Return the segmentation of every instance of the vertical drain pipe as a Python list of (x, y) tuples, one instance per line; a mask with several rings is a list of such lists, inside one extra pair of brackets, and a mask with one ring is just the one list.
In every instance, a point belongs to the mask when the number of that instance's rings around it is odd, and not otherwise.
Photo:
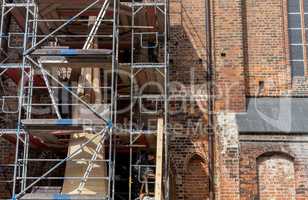
[(209, 165), (208, 163), (209, 177), (209, 198), (210, 200), (214, 200), (215, 198), (214, 174), (214, 160), (215, 162), (214, 153), (214, 127), (213, 129), (214, 121), (214, 97), (215, 93), (213, 81), (213, 76), (214, 76), (212, 48), (213, 44), (212, 43), (212, 29), (211, 0), (205, 0), (205, 7), (206, 21), (205, 19), (206, 25), (206, 34), (207, 68), (207, 72), (206, 76), (207, 82), (207, 89), (208, 103), (207, 101), (208, 109), (208, 123), (207, 127), (208, 135), (208, 153), (209, 159), (208, 157)]

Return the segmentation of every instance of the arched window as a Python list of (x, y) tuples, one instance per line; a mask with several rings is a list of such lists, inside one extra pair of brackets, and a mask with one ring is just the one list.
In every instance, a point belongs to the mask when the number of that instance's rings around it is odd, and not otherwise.
[(185, 174), (184, 179), (184, 199), (187, 200), (208, 200), (209, 196), (209, 185), (208, 166), (206, 162), (200, 156), (196, 155), (189, 160)]
[(304, 76), (305, 72), (305, 66), (307, 66), (308, 60), (307, 62), (308, 50), (307, 46), (308, 44), (308, 0), (288, 0), (288, 26), (289, 34), (290, 56), (290, 62), (292, 70), (292, 77), (297, 76)]
[(289, 156), (282, 154), (271, 154), (269, 155), (264, 155), (258, 158), (257, 162), (258, 170), (258, 178), (259, 200), (296, 200), (295, 182), (294, 169), (294, 165), (293, 161)]

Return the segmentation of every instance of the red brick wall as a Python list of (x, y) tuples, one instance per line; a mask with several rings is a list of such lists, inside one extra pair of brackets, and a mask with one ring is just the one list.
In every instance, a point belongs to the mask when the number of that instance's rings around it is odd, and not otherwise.
[[(217, 1), (212, 1), (213, 33), (212, 33), (214, 45), (214, 65), (216, 73), (215, 79), (217, 100), (216, 105), (216, 110), (245, 111), (245, 95), (252, 96), (279, 96), (290, 93), (291, 87), (291, 74), (289, 65), (287, 11), (287, 0), (243, 1), (232, 1), (221, 0)], [(205, 82), (203, 77), (205, 65), (198, 62), (205, 61), (206, 50), (205, 37), (205, 8), (204, 1), (180, 0), (171, 0), (170, 12), (171, 16), (170, 25), (170, 38), (171, 70), (171, 81), (179, 81), (188, 85), (191, 81), (190, 67), (195, 70), (195, 84)], [(293, 92), (292, 95), (307, 95), (308, 88), (306, 78), (301, 78), (293, 81), (293, 89), (299, 92)], [(177, 92), (187, 94), (191, 93), (189, 85), (188, 88), (179, 88)], [(260, 91), (260, 85), (264, 84), (264, 90)]]
[(215, 68), (216, 74), (215, 79), (217, 101), (216, 102), (216, 110), (220, 110), (241, 111), (245, 110), (245, 86), (243, 50), (243, 36), (242, 13), (241, 0), (228, 1), (222, 0), (220, 1), (212, 1), (213, 7), (213, 16), (214, 42)]
[[(270, 1), (265, 1), (213, 1), (214, 35), (215, 44), (216, 98), (216, 111), (226, 110), (235, 111), (245, 111), (245, 95), (252, 96), (279, 96), (287, 94), (307, 96), (307, 78), (303, 77), (293, 81), (291, 86), (291, 75), (289, 63), (286, 6), (287, 1), (274, 0)], [(259, 142), (242, 143), (239, 147), (238, 133), (227, 119), (223, 119), (225, 127), (219, 126), (216, 130), (216, 161), (217, 199), (244, 199), (250, 200), (259, 198), (257, 168), (257, 155), (272, 151), (285, 152), (296, 155), (294, 162), (294, 174), (296, 199), (307, 199), (306, 184), (303, 177), (307, 177), (305, 168), (308, 162), (305, 152), (306, 143), (300, 145), (289, 141), (297, 137), (293, 136), (284, 143), (271, 141), (277, 136), (270, 135), (265, 139)], [(264, 89), (259, 94), (259, 85), (264, 82)], [(270, 187), (280, 187), (273, 182)], [(292, 174), (292, 170), (286, 173)]]
[[(205, 2), (204, 0), (170, 0), (170, 38), (169, 42), (170, 48), (170, 79), (171, 83), (170, 90), (170, 127), (171, 139), (169, 147), (170, 151), (171, 166), (175, 179), (173, 182), (176, 185), (171, 187), (175, 190), (174, 199), (180, 200), (187, 199), (206, 199), (208, 188), (205, 184), (208, 184), (207, 154), (208, 150), (206, 128), (206, 104), (207, 98), (206, 83), (206, 61)], [(199, 154), (202, 158), (203, 162), (193, 160), (191, 164), (189, 161), (194, 154)], [(202, 177), (202, 180), (196, 176)]]
[(209, 197), (209, 183), (208, 170), (208, 166), (206, 162), (200, 156), (196, 155), (191, 158), (187, 164), (187, 168), (184, 177), (184, 199), (187, 200), (207, 200)]
[(170, 0), (170, 38), (169, 42), (170, 48), (170, 82), (177, 82), (177, 86), (181, 85), (183, 87), (171, 87), (171, 94), (180, 94), (185, 97), (193, 98), (197, 93), (198, 85), (206, 86), (206, 63), (205, 18), (205, 4), (203, 0), (185, 0), (181, 1), (175, 0)]
[[(4, 110), (8, 111), (13, 113), (4, 113), (1, 107), (0, 111), (0, 129), (15, 129), (17, 121), (17, 115), (18, 114), (14, 113), (17, 109), (16, 101), (10, 101), (6, 100), (2, 102), (3, 96), (17, 96), (17, 87), (15, 83), (4, 75), (3, 74), (0, 78), (1, 78), (1, 91), (3, 87), (6, 92), (3, 95), (2, 91), (0, 94), (1, 104), (0, 102), (2, 108), (2, 103), (4, 103)], [(13, 181), (13, 169), (14, 171), (13, 165), (15, 161), (15, 145), (12, 143), (7, 141), (4, 136), (0, 136), (0, 180), (9, 181)], [(12, 183), (0, 183), (0, 198), (10, 198), (11, 196), (10, 192), (12, 191)]]
[(239, 185), (239, 156), (240, 150), (238, 140), (238, 132), (235, 118), (235, 114), (229, 114), (221, 113), (217, 115), (215, 131), (215, 171), (216, 199), (222, 200), (226, 199), (231, 200), (238, 200), (240, 196)]
[[(11, 143), (0, 137), (0, 180), (13, 180), (13, 166), (7, 167), (2, 165), (10, 165), (14, 164), (15, 160), (15, 146)], [(49, 170), (56, 162), (28, 162), (28, 177), (39, 177)], [(45, 149), (46, 150), (38, 149), (30, 149), (29, 154), (29, 158), (42, 159), (57, 159), (64, 158), (66, 152), (60, 152), (52, 151)], [(0, 183), (0, 198), (10, 198), (11, 196), (10, 192), (12, 191), (12, 183), (8, 184), (4, 183)], [(65, 165), (62, 165), (52, 172), (47, 176), (54, 177), (60, 177), (64, 176), (65, 169)], [(62, 180), (43, 180), (39, 182), (41, 186), (57, 186), (62, 184)], [(32, 180), (28, 180), (26, 184), (31, 184)], [(20, 181), (17, 181), (17, 187), (18, 188)], [(20, 153), (19, 159), (22, 158)]]
[[(10, 143), (3, 138), (0, 137), (0, 180), (7, 181), (11, 181), (13, 176), (13, 168), (12, 166), (8, 166), (6, 165), (10, 165), (14, 163), (15, 152), (15, 148), (13, 144)], [(12, 188), (12, 184), (10, 183), (0, 183), (0, 198), (11, 198), (11, 194), (10, 193)]]
[[(203, 162), (198, 165), (195, 163), (193, 169), (196, 170), (198, 169), (200, 173), (202, 172), (203, 176), (208, 170), (204, 172), (206, 163), (208, 159), (207, 154), (207, 138), (193, 137), (183, 136), (177, 135), (173, 135), (169, 146), (170, 151), (171, 163), (170, 163), (175, 179), (176, 186), (174, 186), (175, 194), (177, 200), (182, 199), (186, 199), (187, 193), (188, 190), (187, 186), (193, 184), (193, 182), (197, 185), (200, 181), (199, 179), (195, 180), (188, 180), (187, 174), (190, 173), (191, 167), (190, 163), (191, 159), (194, 154), (198, 154)], [(202, 191), (200, 190), (201, 195), (208, 187), (204, 186)], [(197, 195), (197, 191), (194, 191), (194, 194)], [(206, 178), (203, 182), (207, 182)], [(185, 187), (185, 182), (186, 184), (186, 190)]]
[(21, 63), (22, 51), (22, 50), (20, 47), (22, 47), (23, 43), (23, 35), (21, 34), (13, 34), (15, 33), (19, 33), (22, 31), (13, 17), (11, 20), (11, 23), (9, 27), (9, 32), (12, 33), (10, 43), (7, 41), (6, 41), (8, 45), (9, 45), (12, 47), (17, 47), (19, 48), (8, 48), (8, 56), (6, 62), (11, 63)]
[[(262, 1), (245, 1), (242, 6), (243, 26), (243, 31), (244, 39), (243, 43), (244, 47), (244, 57), (246, 80), (247, 96), (280, 96), (284, 95), (303, 96), (307, 96), (308, 90), (307, 77), (295, 77), (292, 81), (289, 59), (288, 18), (287, 14), (288, 10), (287, 5), (287, 0), (266, 0)], [(260, 91), (260, 86), (261, 82), (264, 82), (264, 89)]]
[[(245, 110), (245, 95), (252, 96), (281, 96), (287, 94), (297, 96), (307, 96), (308, 91), (307, 77), (294, 78), (292, 84), (290, 66), (289, 62), (288, 35), (287, 0), (246, 1), (222, 1), (212, 1), (214, 51), (215, 55), (215, 63), (216, 79), (215, 83), (216, 87), (216, 111), (220, 110), (241, 111)], [(264, 88), (260, 87), (264, 84)]]
[[(293, 135), (295, 136), (277, 135), (274, 137), (270, 135), (242, 135), (240, 138), (241, 142), (240, 143), (240, 182), (241, 200), (245, 200), (258, 199), (260, 195), (265, 199), (269, 199), (269, 191), (273, 190), (270, 192), (272, 197), (277, 197), (277, 199), (284, 199), (277, 196), (282, 193), (286, 197), (291, 197), (286, 199), (298, 199), (308, 199), (308, 185), (307, 183), (308, 173), (307, 169), (308, 165), (308, 157), (307, 155), (308, 139), (305, 135)], [(278, 191), (273, 191), (274, 188)]]
[[(280, 96), (288, 91), (291, 85), (291, 73), (289, 64), (288, 51), (287, 8), (287, 0), (266, 0), (262, 1), (245, 1), (243, 12), (244, 20), (246, 27), (245, 33), (246, 37), (244, 41), (246, 54), (246, 66), (248, 82), (248, 90), (247, 95), (252, 96)], [(264, 83), (264, 90), (260, 92), (259, 87), (262, 80)]]
[(258, 180), (259, 198), (263, 200), (279, 199), (280, 200), (295, 200), (295, 183), (294, 168), (294, 164), (292, 160), (285, 156), (277, 154), (267, 156), (262, 156), (258, 158), (257, 167), (258, 165)]

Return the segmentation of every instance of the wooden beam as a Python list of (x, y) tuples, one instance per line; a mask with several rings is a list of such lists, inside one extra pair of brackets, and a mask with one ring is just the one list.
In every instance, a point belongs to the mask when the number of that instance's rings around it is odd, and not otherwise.
[(163, 119), (158, 119), (157, 141), (156, 158), (156, 166), (155, 185), (155, 200), (162, 200), (162, 181), (163, 169), (163, 145), (164, 123)]

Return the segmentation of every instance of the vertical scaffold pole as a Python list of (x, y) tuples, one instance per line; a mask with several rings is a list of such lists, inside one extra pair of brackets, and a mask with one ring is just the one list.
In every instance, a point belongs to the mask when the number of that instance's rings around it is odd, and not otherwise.
[[(24, 85), (25, 79), (24, 81), (25, 75), (26, 57), (27, 56), (23, 55), (22, 62), (21, 77), (19, 90), (18, 119), (17, 125), (16, 140), (15, 158), (15, 162), (13, 176), (13, 178), (12, 199), (15, 199), (17, 180), (17, 173), (19, 162), (18, 158), (19, 156), (19, 146), (20, 140), (21, 134), (20, 136), (21, 130), (21, 122), (23, 105)], [(28, 31), (29, 10), (30, 6), (30, 0), (27, 0), (26, 7), (26, 13), (24, 31), (23, 47), (23, 51), (24, 53), (27, 49)], [(22, 181), (21, 186), (22, 189), (24, 186), (24, 181)], [(27, 133), (25, 133), (25, 138), (27, 138)], [(28, 141), (24, 141), (24, 143), (26, 142)]]
[(134, 27), (135, 23), (135, 10), (134, 3), (135, 5), (135, 0), (132, 0), (131, 12), (132, 14), (131, 24), (132, 28), (131, 35), (131, 57), (130, 76), (130, 117), (129, 124), (130, 122), (129, 129), (130, 129), (129, 134), (130, 145), (129, 146), (129, 192), (129, 200), (132, 200), (132, 164), (133, 150), (132, 146), (133, 140), (133, 116), (134, 96), (134, 71), (133, 67), (134, 61), (134, 33), (135, 31), (133, 27)]
[(165, 200), (169, 200), (169, 163), (168, 146), (169, 142), (168, 127), (168, 114), (169, 98), (168, 94), (169, 74), (169, 54), (168, 47), (169, 49), (168, 40), (168, 33), (169, 23), (168, 19), (169, 13), (169, 2), (168, 0), (164, 0), (164, 24), (164, 59), (165, 67), (164, 71), (165, 77), (164, 79), (165, 83), (164, 93), (165, 91), (164, 100), (164, 136), (165, 156), (164, 154), (165, 159), (164, 164), (165, 169), (164, 173), (165, 181), (165, 188), (164, 186), (165, 192)]

